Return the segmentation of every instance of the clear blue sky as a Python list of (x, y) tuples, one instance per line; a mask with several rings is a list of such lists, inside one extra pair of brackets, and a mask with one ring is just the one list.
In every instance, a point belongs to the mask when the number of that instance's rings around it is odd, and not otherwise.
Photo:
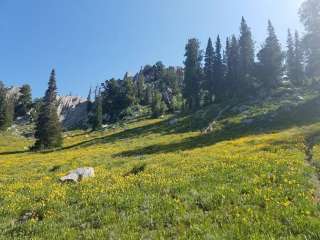
[(168, 65), (182, 65), (185, 45), (188, 38), (195, 37), (199, 38), (204, 49), (209, 36), (215, 38), (218, 33), (224, 38), (234, 33), (238, 34), (241, 15), (245, 16), (253, 32), (258, 48), (265, 37), (267, 20), (271, 19), (282, 42), (285, 42), (287, 27), (301, 29), (297, 12), (303, 0), (172, 0), (0, 0), (0, 79), (8, 86), (29, 83), (33, 89), (34, 96), (42, 96), (45, 90), (51, 68), (56, 68), (59, 93), (64, 94), (71, 92), (77, 95), (87, 96), (88, 88), (112, 77), (122, 77), (126, 71), (133, 73), (140, 69), (142, 65), (154, 63), (159, 60)]

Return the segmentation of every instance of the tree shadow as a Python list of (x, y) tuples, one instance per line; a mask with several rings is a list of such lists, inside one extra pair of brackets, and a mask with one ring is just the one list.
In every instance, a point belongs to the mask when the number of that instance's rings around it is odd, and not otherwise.
[(0, 155), (10, 155), (21, 154), (30, 152), (30, 150), (17, 150), (19, 151), (14, 151), (0, 152)]
[[(179, 114), (158, 122), (142, 126), (124, 130), (116, 133), (101, 137), (99, 137), (85, 141), (80, 142), (72, 145), (57, 149), (41, 152), (46, 153), (57, 151), (61, 151), (79, 147), (88, 147), (92, 145), (97, 144), (113, 143), (117, 141), (122, 140), (146, 136), (150, 134), (159, 134), (163, 135), (184, 133), (190, 131), (198, 131), (203, 127), (207, 125), (210, 121), (206, 118), (202, 118), (202, 122), (200, 123), (197, 118), (187, 113), (182, 113), (184, 114)], [(169, 123), (174, 119), (179, 119), (177, 124), (173, 124)], [(215, 110), (213, 115), (219, 110)]]
[(222, 129), (217, 130), (210, 134), (204, 135), (199, 135), (187, 138), (181, 141), (167, 144), (158, 144), (152, 145), (138, 149), (126, 151), (114, 155), (114, 157), (128, 157), (146, 155), (164, 153), (169, 153), (188, 150), (210, 146), (219, 142), (237, 139), (243, 137), (253, 135), (273, 133), (294, 127), (299, 127), (316, 123), (320, 121), (320, 98), (317, 98), (296, 106), (290, 109), (280, 108), (275, 111), (260, 115), (255, 119), (253, 123), (247, 124), (234, 122), (230, 123), (226, 122)]
[(44, 151), (40, 152), (44, 154), (55, 152), (67, 150), (82, 147), (89, 147), (96, 144), (114, 143), (115, 142), (126, 139), (134, 138), (138, 136), (143, 136), (154, 133), (160, 133), (165, 134), (168, 132), (167, 123), (168, 120), (164, 120), (166, 121), (163, 121), (147, 125), (130, 129), (125, 130), (120, 132), (105, 136), (95, 138), (85, 141), (80, 142), (69, 146), (62, 147), (62, 148)]
[[(253, 123), (249, 124), (231, 122), (226, 118), (238, 115), (238, 113), (229, 112), (220, 117), (223, 127), (207, 135), (200, 135), (184, 139), (180, 142), (176, 143), (162, 144), (157, 144), (134, 150), (126, 151), (113, 156), (134, 156), (146, 154), (165, 153), (188, 150), (212, 145), (218, 142), (235, 139), (249, 135), (274, 132), (295, 126), (300, 126), (314, 123), (320, 120), (320, 97), (319, 97), (295, 106), (288, 109), (284, 108), (280, 108), (272, 112), (255, 116)], [(162, 134), (160, 135), (177, 134), (192, 131), (198, 131), (202, 128), (207, 126), (216, 116), (221, 108), (220, 104), (212, 106), (193, 114), (180, 114), (158, 122), (125, 130), (105, 136), (99, 137), (60, 148), (40, 152), (44, 154), (72, 149), (82, 147), (87, 147), (98, 144), (112, 143), (121, 140), (146, 136), (150, 134)], [(31, 151), (22, 151), (2, 152), (0, 155), (9, 155), (27, 153)], [(170, 124), (172, 119), (178, 119), (178, 123), (174, 124)], [(79, 134), (80, 135), (88, 134), (87, 132)]]

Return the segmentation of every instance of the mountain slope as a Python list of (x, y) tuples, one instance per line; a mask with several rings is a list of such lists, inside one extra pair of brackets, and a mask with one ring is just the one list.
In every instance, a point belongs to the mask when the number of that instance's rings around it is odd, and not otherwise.
[[(300, 239), (320, 239), (320, 214), (318, 198), (317, 164), (310, 164), (306, 159), (306, 140), (311, 133), (316, 135), (320, 130), (318, 107), (318, 98), (307, 92), (299, 98), (291, 95), (284, 99), (273, 98), (262, 103), (230, 103), (208, 107), (192, 115), (169, 117), (154, 120), (142, 119), (115, 125), (100, 132), (86, 132), (78, 131), (65, 133), (65, 148), (53, 152), (39, 153), (29, 153), (24, 148), (32, 144), (32, 140), (11, 136), (12, 142), (1, 138), (0, 173), (0, 239), (101, 239), (105, 238), (118, 239)], [(62, 184), (57, 180), (69, 171), (81, 166), (91, 166), (95, 168), (96, 177), (77, 184)], [(226, 105), (230, 105), (230, 110), (224, 112), (214, 125), (212, 134), (201, 134), (200, 129), (207, 126)], [(319, 144), (315, 143), (314, 163), (318, 161)], [(26, 213), (30, 213), (31, 218), (26, 221), (21, 220)], [(140, 166), (141, 172), (134, 174), (128, 174), (134, 168), (138, 170)], [(292, 116), (301, 116), (293, 122)]]

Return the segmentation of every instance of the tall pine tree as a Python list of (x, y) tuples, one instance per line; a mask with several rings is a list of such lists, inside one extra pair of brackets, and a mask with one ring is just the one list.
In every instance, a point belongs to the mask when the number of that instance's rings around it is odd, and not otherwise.
[(252, 37), (251, 29), (248, 26), (244, 17), (242, 17), (240, 29), (239, 48), (239, 69), (240, 79), (244, 93), (245, 94), (252, 89), (254, 84), (253, 81), (254, 81), (253, 74), (255, 53), (254, 50), (254, 43)]
[(0, 130), (5, 130), (7, 128), (6, 117), (6, 90), (3, 83), (1, 81), (0, 83)]
[(240, 56), (239, 55), (239, 46), (237, 38), (233, 35), (230, 42), (229, 38), (228, 40), (227, 38), (226, 48), (227, 67), (226, 82), (226, 93), (228, 97), (233, 97), (239, 94), (239, 93), (241, 89), (239, 77), (240, 76), (239, 69)]
[(216, 40), (214, 56), (213, 72), (214, 74), (214, 81), (216, 84), (216, 88), (215, 95), (218, 101), (221, 101), (225, 94), (224, 94), (226, 91), (226, 87), (224, 81), (224, 69), (222, 55), (222, 46), (219, 34)]
[(307, 63), (306, 70), (307, 76), (312, 77), (320, 77), (320, 0), (306, 0), (302, 5), (300, 12), (300, 16), (301, 20), (305, 27), (306, 33), (304, 37), (304, 44), (306, 49), (306, 53)]
[(27, 85), (23, 85), (20, 90), (19, 93), (20, 94), (15, 108), (15, 116), (18, 117), (24, 116), (31, 110), (32, 102), (31, 88), (30, 85), (26, 84)]
[(290, 81), (294, 82), (296, 81), (295, 70), (295, 51), (293, 38), (290, 30), (288, 30), (287, 43), (286, 63), (286, 69), (288, 77)]
[(145, 92), (145, 78), (143, 74), (142, 70), (141, 70), (138, 75), (138, 78), (136, 84), (137, 92), (136, 90), (137, 94), (137, 100), (139, 104), (142, 104), (144, 102)]
[(13, 124), (15, 111), (15, 101), (14, 97), (7, 96), (6, 101), (6, 119), (7, 127), (9, 127)]
[(146, 88), (144, 100), (144, 102), (146, 105), (150, 105), (152, 104), (153, 94), (152, 88), (149, 83)]
[(134, 79), (127, 74), (129, 73), (126, 73), (125, 77), (124, 77), (122, 90), (123, 96), (123, 104), (124, 104), (123, 108), (125, 109), (132, 105), (136, 103), (136, 95), (137, 95), (135, 86), (133, 80)]
[(294, 43), (295, 67), (296, 85), (302, 85), (305, 79), (304, 62), (304, 52), (298, 31), (295, 31)]
[(212, 102), (216, 85), (214, 81), (214, 62), (215, 58), (213, 45), (211, 39), (212, 38), (209, 38), (205, 54), (204, 74), (204, 89), (208, 91), (209, 95), (209, 101)]
[(162, 96), (160, 92), (156, 90), (154, 93), (154, 94), (151, 107), (152, 113), (152, 117), (157, 118), (159, 117), (166, 112), (167, 108), (167, 107), (164, 101), (163, 102)]
[(2, 82), (0, 80), (0, 130), (5, 130), (9, 127), (11, 126), (13, 119), (13, 101), (7, 95), (7, 90)]
[(186, 100), (187, 108), (190, 110), (194, 110), (200, 107), (200, 95), (202, 76), (201, 62), (202, 60), (202, 54), (200, 50), (200, 42), (196, 39), (190, 39), (187, 44), (185, 50), (186, 48), (185, 59), (184, 63), (185, 67), (184, 89), (183, 94)]
[(57, 111), (57, 91), (55, 70), (52, 70), (48, 85), (48, 89), (46, 91), (37, 121), (36, 126), (36, 130), (35, 135), (36, 141), (34, 147), (35, 150), (40, 150), (56, 148), (61, 147), (63, 142), (62, 135), (62, 130), (60, 125), (58, 116)]
[(275, 30), (270, 20), (268, 23), (268, 35), (262, 48), (258, 54), (260, 79), (262, 80), (262, 84), (267, 91), (278, 86), (280, 82), (283, 71), (283, 56), (280, 43), (275, 33)]
[(303, 63), (304, 57), (303, 51), (301, 46), (301, 42), (297, 30), (295, 33), (294, 40), (292, 35), (290, 29), (288, 32), (287, 47), (286, 62), (286, 66), (287, 74), (289, 79), (293, 84), (297, 86), (301, 86), (303, 84), (304, 78), (304, 67)]

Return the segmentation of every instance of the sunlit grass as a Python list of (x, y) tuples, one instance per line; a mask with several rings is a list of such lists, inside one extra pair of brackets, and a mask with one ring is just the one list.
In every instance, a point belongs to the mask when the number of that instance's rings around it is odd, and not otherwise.
[[(5, 239), (15, 238), (20, 239), (142, 239), (270, 239), (318, 239), (320, 232), (319, 206), (314, 197), (314, 187), (309, 180), (316, 170), (305, 164), (303, 146), (304, 131), (295, 128), (275, 133), (245, 136), (232, 140), (226, 140), (216, 143), (214, 136), (203, 136), (197, 131), (174, 131), (175, 127), (169, 127), (165, 119), (138, 121), (118, 128), (94, 133), (80, 131), (68, 133), (65, 138), (65, 149), (47, 153), (24, 153), (0, 156), (0, 238)], [(68, 171), (83, 166), (95, 167), (96, 177), (77, 184), (60, 184), (58, 179)], [(27, 143), (32, 144), (26, 140), (13, 137), (7, 144), (2, 140), (1, 151), (22, 151)], [(19, 222), (19, 218), (26, 212), (35, 212), (35, 217), (24, 223)], [(136, 174), (126, 175), (133, 167), (146, 164), (145, 170)], [(320, 128), (317, 124), (313, 128)]]

